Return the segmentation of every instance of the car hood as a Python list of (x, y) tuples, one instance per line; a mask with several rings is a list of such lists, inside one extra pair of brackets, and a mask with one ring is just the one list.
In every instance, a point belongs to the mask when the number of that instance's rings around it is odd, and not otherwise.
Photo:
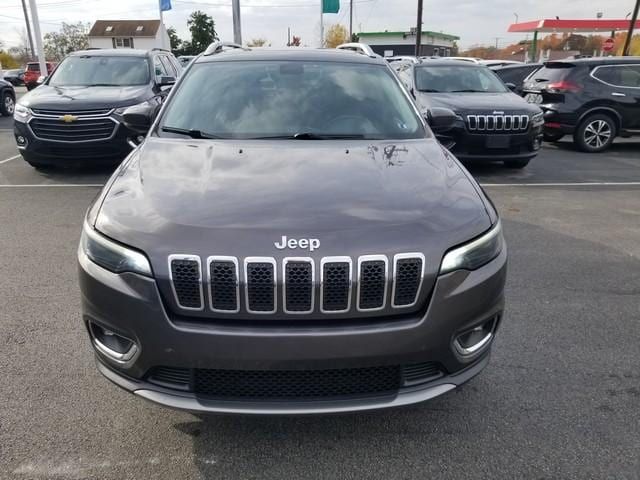
[(28, 107), (58, 110), (82, 110), (95, 108), (120, 107), (136, 104), (148, 99), (151, 93), (148, 85), (115, 87), (98, 87), (76, 86), (62, 87), (45, 85), (41, 85), (21, 98), (20, 103)]
[[(422, 252), (428, 260), (427, 278), (434, 281), (444, 251), (490, 229), (491, 221), (476, 185), (453, 157), (434, 139), (393, 142), (283, 140), (279, 141), (226, 141), (169, 139), (150, 137), (113, 176), (103, 195), (95, 226), (102, 233), (125, 244), (141, 249), (149, 256), (157, 279), (168, 278), (167, 257), (172, 254), (195, 254), (206, 260), (209, 255), (274, 257), (279, 261), (285, 256), (350, 256)], [(316, 250), (277, 250), (273, 242), (280, 242), (283, 234), (290, 238), (318, 238), (321, 246)]]
[(534, 114), (540, 111), (535, 105), (528, 104), (523, 98), (512, 92), (498, 93), (432, 93), (418, 92), (417, 100), (423, 111), (433, 107), (442, 107), (452, 109), (457, 113), (474, 112), (480, 113), (485, 112), (502, 111), (506, 113), (525, 113)]

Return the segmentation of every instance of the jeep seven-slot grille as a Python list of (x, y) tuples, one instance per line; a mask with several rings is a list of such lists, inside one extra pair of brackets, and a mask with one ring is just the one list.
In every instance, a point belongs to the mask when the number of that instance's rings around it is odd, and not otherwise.
[[(280, 264), (272, 257), (248, 257), (243, 261), (233, 257), (209, 257), (203, 269), (199, 257), (188, 255), (174, 255), (170, 257), (170, 281), (178, 308), (188, 310), (210, 310), (220, 313), (274, 314), (278, 312), (289, 314), (310, 314), (316, 312), (330, 314), (345, 313), (355, 309), (361, 312), (382, 310), (388, 305), (397, 309), (413, 307), (420, 297), (425, 265), (424, 255), (418, 253), (396, 254), (391, 262), (386, 255), (368, 255), (357, 258), (343, 257), (327, 257), (320, 259), (317, 270), (315, 260), (308, 258), (285, 258)], [(315, 302), (316, 291), (320, 295)]]
[(438, 363), (432, 362), (425, 362), (417, 364), (337, 369), (313, 370), (242, 370), (198, 369), (171, 367), (153, 367), (147, 376), (148, 382), (167, 388), (191, 392), (199, 396), (228, 400), (308, 400), (360, 396), (395, 394), (404, 387), (413, 387), (436, 380), (445, 374)]
[(200, 265), (198, 261), (193, 259), (173, 259), (170, 261), (171, 275), (174, 292), (179, 306), (186, 309), (197, 310), (202, 309), (203, 305), (201, 282), (201, 276)]
[(529, 119), (528, 115), (467, 115), (467, 125), (469, 130), (473, 132), (480, 132), (490, 131), (498, 133), (523, 132), (527, 130), (529, 125)]

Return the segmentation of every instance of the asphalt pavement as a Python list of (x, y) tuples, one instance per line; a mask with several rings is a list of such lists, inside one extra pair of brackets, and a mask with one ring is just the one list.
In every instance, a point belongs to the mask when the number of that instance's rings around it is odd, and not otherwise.
[(605, 155), (587, 155), (576, 152), (568, 142), (545, 147), (540, 156), (521, 172), (495, 166), (471, 168), (501, 211), (510, 253), (506, 316), (494, 346), (491, 363), (482, 374), (463, 387), (427, 403), (407, 408), (362, 414), (313, 417), (278, 417), (196, 416), (155, 406), (116, 388), (96, 372), (87, 336), (81, 325), (75, 256), (83, 213), (110, 171), (34, 171), (18, 157), (5, 119), (0, 120), (0, 370), (3, 374), (0, 395), (0, 478), (32, 479), (205, 479), (296, 478), (333, 479), (380, 478), (427, 479), (640, 479), (640, 172), (640, 141), (624, 141)]

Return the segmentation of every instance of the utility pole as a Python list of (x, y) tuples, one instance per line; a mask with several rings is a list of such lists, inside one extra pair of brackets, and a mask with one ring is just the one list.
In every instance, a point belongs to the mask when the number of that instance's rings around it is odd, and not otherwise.
[(26, 0), (22, 0), (22, 6), (25, 19), (26, 28), (28, 39), (29, 46), (31, 54), (31, 59), (35, 58), (35, 53), (30, 23), (26, 4)]
[(634, 31), (635, 25), (637, 21), (640, 8), (640, 0), (636, 0), (636, 4), (633, 12), (627, 36), (625, 42), (623, 50), (623, 56), (628, 56), (631, 42)]
[(496, 50), (498, 49), (498, 45), (499, 41), (501, 38), (502, 37), (495, 37), (495, 46)]
[(233, 0), (232, 4), (233, 14), (233, 21), (234, 43), (242, 45), (241, 19), (240, 12), (240, 0)]
[(287, 36), (288, 40), (287, 42), (287, 46), (291, 46), (291, 31), (290, 27), (288, 27), (288, 31)]
[(349, 21), (349, 42), (351, 42), (353, 38), (353, 0), (350, 0), (350, 5), (349, 16), (350, 14)]
[(33, 27), (35, 38), (36, 50), (40, 68), (40, 75), (46, 77), (48, 74), (43, 47), (42, 39), (37, 9), (36, 0), (29, 0), (31, 13), (31, 18), (33, 22)]
[(321, 10), (320, 19), (320, 48), (324, 48), (324, 23), (323, 19), (324, 9), (324, 0), (320, 0), (320, 12)]
[(423, 2), (423, 0), (418, 0), (417, 15), (416, 38), (416, 47), (415, 54), (418, 58), (421, 54), (421, 48), (422, 26)]

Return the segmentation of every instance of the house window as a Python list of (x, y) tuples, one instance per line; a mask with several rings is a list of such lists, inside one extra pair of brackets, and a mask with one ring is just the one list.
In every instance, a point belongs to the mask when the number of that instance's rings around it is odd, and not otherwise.
[(109, 32), (113, 31), (113, 26), (108, 26), (105, 28), (105, 32)]
[(133, 38), (113, 38), (114, 48), (133, 48)]
[(137, 32), (142, 32), (144, 27), (142, 25), (138, 25), (140, 26), (137, 26), (136, 31)]

